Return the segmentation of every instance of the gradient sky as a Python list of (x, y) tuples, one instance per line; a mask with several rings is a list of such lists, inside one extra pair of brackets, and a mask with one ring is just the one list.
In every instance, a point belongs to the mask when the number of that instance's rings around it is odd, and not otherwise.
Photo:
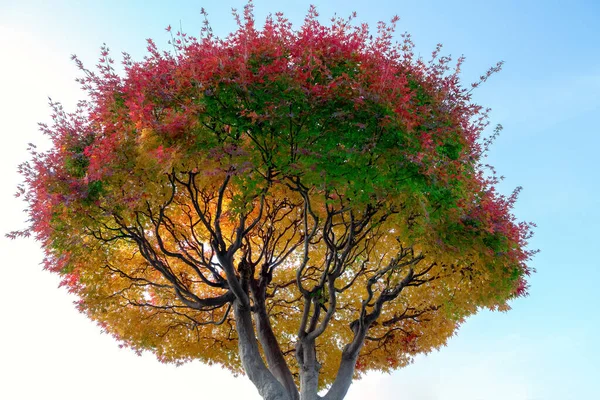
[[(513, 302), (510, 313), (483, 312), (468, 320), (442, 351), (419, 357), (413, 365), (389, 375), (373, 374), (353, 385), (346, 399), (469, 400), (600, 400), (599, 294), (600, 167), (598, 153), (600, 146), (600, 1), (577, 1), (380, 1), (314, 1), (323, 18), (358, 11), (358, 20), (374, 26), (377, 21), (400, 15), (399, 31), (411, 32), (419, 52), (426, 58), (440, 41), (448, 54), (467, 56), (463, 82), (470, 83), (498, 60), (506, 61), (504, 70), (475, 91), (475, 101), (492, 108), (491, 122), (506, 127), (490, 152), (489, 160), (506, 179), (500, 187), (505, 194), (520, 184), (524, 189), (515, 210), (518, 217), (539, 224), (530, 247), (542, 249), (531, 263), (538, 271), (531, 279), (530, 296)], [(178, 368), (158, 363), (151, 354), (139, 357), (127, 350), (121, 350), (113, 340), (73, 308), (73, 298), (57, 287), (59, 279), (42, 270), (39, 246), (32, 240), (11, 241), (0, 238), (0, 398), (10, 400), (42, 398), (81, 399), (160, 399), (185, 397), (189, 399), (260, 399), (254, 387), (243, 377), (234, 378), (221, 369), (193, 363)], [(73, 79), (79, 74), (69, 57), (75, 52), (89, 68), (95, 64), (101, 43), (106, 42), (116, 56), (126, 50), (139, 60), (144, 54), (146, 37), (166, 47), (168, 36), (163, 29), (170, 24), (194, 35), (201, 27), (200, 7), (206, 7), (215, 33), (222, 36), (236, 28), (229, 9), (243, 6), (244, 1), (64, 1), (0, 0), (0, 164), (1, 233), (24, 227), (23, 203), (12, 197), (18, 180), (17, 165), (27, 158), (27, 142), (45, 143), (35, 124), (49, 120), (48, 95), (71, 109), (82, 95)], [(298, 26), (310, 2), (296, 1), (280, 4), (273, 1), (255, 0), (258, 22), (269, 12), (283, 11)]]

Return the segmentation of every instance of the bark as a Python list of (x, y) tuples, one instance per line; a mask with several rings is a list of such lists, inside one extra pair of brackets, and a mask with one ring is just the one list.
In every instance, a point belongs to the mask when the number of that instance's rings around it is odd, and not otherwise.
[(346, 395), (353, 380), (356, 362), (360, 352), (364, 344), (369, 324), (362, 324), (356, 328), (354, 339), (342, 352), (342, 357), (335, 380), (327, 393), (323, 398), (323, 400), (342, 400)]
[(342, 400), (346, 395), (352, 383), (357, 359), (364, 344), (367, 333), (370, 323), (369, 321), (363, 321), (363, 323), (358, 323), (352, 328), (355, 333), (354, 340), (343, 349), (342, 356), (335, 380), (325, 396), (321, 399), (326, 400)]
[(353, 377), (358, 354), (343, 354), (336, 377), (331, 387), (327, 393), (323, 398), (323, 400), (342, 400), (346, 395), (353, 380)]
[(275, 377), (285, 388), (291, 400), (299, 400), (299, 394), (293, 377), (276, 338), (273, 332), (265, 306), (264, 297), (257, 293), (255, 296), (255, 317), (257, 334), (267, 361), (268, 367)]
[(262, 398), (266, 400), (292, 400), (285, 389), (269, 370), (264, 363), (260, 354), (253, 326), (251, 314), (249, 308), (243, 305), (236, 299), (234, 302), (234, 313), (238, 337), (238, 348), (243, 367), (250, 380), (254, 384)]
[(300, 400), (315, 400), (319, 399), (318, 392), (318, 384), (320, 365), (316, 358), (316, 350), (314, 341), (303, 341), (300, 349), (301, 353), (300, 388)]

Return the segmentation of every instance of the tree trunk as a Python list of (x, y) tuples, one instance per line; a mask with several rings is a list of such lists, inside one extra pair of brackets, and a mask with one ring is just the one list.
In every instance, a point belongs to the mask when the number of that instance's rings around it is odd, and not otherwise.
[(272, 329), (266, 309), (264, 305), (264, 301), (261, 297), (260, 301), (255, 302), (255, 306), (257, 310), (255, 314), (256, 330), (266, 358), (268, 367), (277, 380), (284, 386), (291, 400), (298, 400), (299, 396), (295, 381), (288, 367)]
[(357, 358), (356, 356), (343, 354), (339, 369), (333, 384), (330, 389), (324, 397), (323, 400), (342, 400), (346, 395), (352, 382)]
[(250, 310), (242, 305), (237, 298), (234, 302), (234, 313), (238, 337), (238, 348), (243, 367), (250, 380), (258, 390), (259, 394), (266, 400), (292, 400), (285, 389), (267, 368), (260, 354), (253, 326)]
[(300, 364), (300, 400), (316, 400), (319, 398), (318, 393), (318, 383), (320, 366), (316, 358), (316, 350), (314, 341), (302, 343), (302, 361)]

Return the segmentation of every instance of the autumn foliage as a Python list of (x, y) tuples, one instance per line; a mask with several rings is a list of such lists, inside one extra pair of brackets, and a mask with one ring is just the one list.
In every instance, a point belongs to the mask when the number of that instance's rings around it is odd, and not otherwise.
[[(511, 212), (518, 190), (507, 198), (495, 192), (496, 176), (484, 173), (484, 156), (488, 143), (480, 137), (487, 124), (486, 110), (471, 102), (471, 88), (458, 80), (462, 58), (453, 63), (436, 48), (429, 63), (414, 56), (410, 35), (404, 34), (399, 45), (392, 38), (397, 17), (388, 25), (379, 23), (376, 34), (348, 19), (334, 19), (327, 26), (320, 23), (313, 7), (297, 31), (280, 13), (268, 18), (262, 28), (256, 28), (250, 4), (238, 19), (238, 30), (225, 39), (216, 38), (206, 24), (199, 39), (179, 32), (173, 35), (173, 51), (163, 53), (149, 40), (147, 57), (137, 62), (124, 55), (124, 73), (116, 73), (107, 48), (103, 47), (98, 72), (89, 71), (75, 58), (84, 74), (79, 81), (89, 96), (74, 113), (66, 113), (58, 103), (52, 103), (54, 125), (41, 127), (53, 142), (48, 152), (32, 151), (32, 160), (21, 166), (25, 181), (20, 190), (28, 205), (30, 228), (12, 235), (34, 234), (46, 251), (45, 268), (61, 275), (65, 286), (79, 297), (78, 308), (123, 344), (135, 350), (153, 352), (161, 361), (178, 363), (197, 359), (248, 374), (264, 398), (313, 399), (318, 389), (329, 385), (328, 399), (343, 399), (352, 378), (371, 370), (389, 371), (407, 365), (415, 355), (443, 346), (466, 317), (484, 308), (506, 310), (508, 301), (526, 293), (530, 252), (526, 248), (531, 225), (516, 221)], [(481, 77), (481, 83), (500, 68), (500, 63)]]

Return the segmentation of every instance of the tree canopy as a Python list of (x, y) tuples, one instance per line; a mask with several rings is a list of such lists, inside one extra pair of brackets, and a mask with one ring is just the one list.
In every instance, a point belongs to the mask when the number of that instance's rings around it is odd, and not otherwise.
[(295, 30), (281, 13), (268, 17), (262, 29), (256, 27), (250, 3), (237, 19), (239, 29), (225, 39), (215, 37), (207, 23), (198, 39), (179, 32), (173, 35), (173, 51), (163, 52), (149, 39), (147, 56), (140, 62), (124, 56), (122, 73), (117, 72), (105, 46), (95, 73), (74, 58), (84, 75), (79, 80), (89, 97), (71, 114), (52, 101), (54, 124), (40, 126), (53, 142), (48, 152), (32, 151), (32, 160), (20, 166), (26, 182), (18, 189), (28, 204), (30, 227), (11, 236), (34, 234), (46, 251), (45, 268), (62, 276), (63, 284), (78, 297), (77, 307), (128, 348), (155, 353), (160, 361), (180, 363), (196, 359), (247, 374), (265, 399), (317, 399), (317, 391), (327, 387), (325, 399), (343, 399), (353, 378), (371, 370), (389, 371), (407, 365), (415, 355), (441, 347), (465, 319), (482, 308), (507, 310), (507, 301), (526, 294), (531, 224), (516, 221), (511, 211), (519, 190), (506, 197), (495, 192), (496, 176), (485, 172), (484, 159), (490, 140), (480, 138), (488, 123), (486, 109), (471, 102), (471, 90), (501, 68), (496, 64), (474, 85), (465, 87), (459, 79), (462, 57), (454, 63), (437, 48), (429, 62), (415, 56), (410, 35), (404, 34), (400, 43), (392, 41), (397, 17), (389, 24), (380, 23), (374, 36), (367, 25), (335, 17), (327, 26), (319, 22), (316, 9), (311, 8), (302, 26)]

